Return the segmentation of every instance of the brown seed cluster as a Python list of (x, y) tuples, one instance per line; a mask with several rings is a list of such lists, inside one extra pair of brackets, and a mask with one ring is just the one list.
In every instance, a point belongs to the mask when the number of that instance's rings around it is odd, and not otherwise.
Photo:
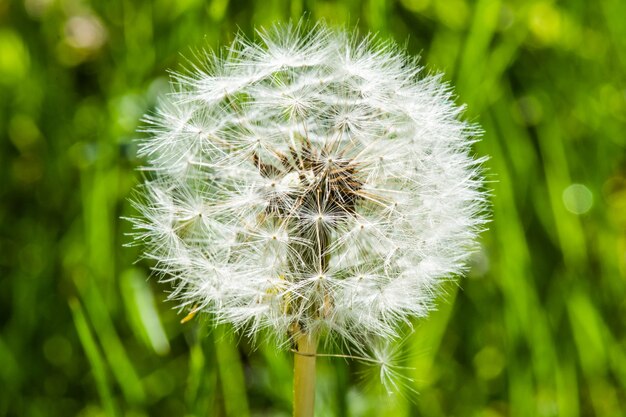
[(275, 164), (262, 162), (257, 154), (253, 154), (253, 162), (263, 176), (272, 180), (271, 186), (275, 187), (283, 178), (292, 173), (297, 173), (300, 185), (299, 189), (294, 189), (292, 193), (280, 196), (272, 200), (268, 208), (268, 213), (273, 213), (291, 217), (302, 218), (304, 214), (316, 213), (329, 214), (336, 219), (345, 218), (350, 215), (354, 214), (356, 206), (363, 183), (358, 177), (357, 164), (350, 160), (339, 156), (332, 156), (328, 150), (315, 151), (308, 142), (301, 149), (297, 150), (290, 148), (289, 156), (275, 152), (274, 156), (279, 163)]
[(271, 180), (271, 188), (277, 187), (281, 180), (290, 175), (297, 179), (299, 185), (286, 193), (273, 193), (266, 211), (267, 215), (274, 217), (279, 221), (288, 219), (292, 224), (292, 230), (298, 238), (290, 245), (301, 259), (295, 266), (296, 272), (326, 272), (328, 261), (327, 249), (330, 245), (333, 226), (355, 214), (356, 206), (360, 198), (360, 193), (363, 183), (358, 174), (358, 164), (348, 158), (341, 157), (341, 153), (327, 149), (315, 150), (308, 140), (298, 149), (291, 147), (288, 154), (274, 153), (276, 164), (262, 162), (257, 154), (253, 154), (253, 162), (263, 176)]

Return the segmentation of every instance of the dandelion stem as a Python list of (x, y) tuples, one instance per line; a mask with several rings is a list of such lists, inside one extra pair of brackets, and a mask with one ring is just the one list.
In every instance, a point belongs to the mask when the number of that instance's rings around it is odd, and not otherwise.
[(294, 394), (293, 417), (314, 417), (315, 390), (316, 370), (316, 360), (317, 338), (307, 334), (301, 333), (296, 340), (297, 352), (294, 356)]

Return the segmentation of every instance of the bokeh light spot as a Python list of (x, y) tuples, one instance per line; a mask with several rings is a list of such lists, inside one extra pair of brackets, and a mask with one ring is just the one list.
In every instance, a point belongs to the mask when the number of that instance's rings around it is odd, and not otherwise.
[(566, 209), (572, 213), (580, 215), (589, 211), (593, 204), (593, 195), (589, 188), (582, 184), (572, 184), (565, 189), (562, 196), (564, 205), (565, 205)]
[(100, 20), (96, 16), (86, 15), (84, 16), (72, 16), (67, 22), (65, 27), (66, 39), (67, 43), (72, 47), (77, 49), (96, 50), (103, 46), (106, 40), (106, 31)]
[(30, 64), (30, 57), (22, 38), (13, 31), (6, 29), (0, 29), (0, 83), (4, 83), (9, 84), (23, 77), (28, 71)]
[(554, 44), (559, 39), (562, 30), (561, 15), (558, 9), (554, 6), (548, 3), (541, 2), (533, 5), (529, 12), (529, 18), (528, 25), (531, 32), (540, 43), (546, 45)]
[(55, 335), (45, 341), (43, 347), (44, 355), (49, 362), (54, 365), (60, 366), (67, 363), (72, 357), (72, 347), (69, 341), (64, 336)]
[(497, 377), (502, 371), (504, 367), (504, 358), (501, 352), (496, 348), (492, 346), (487, 346), (476, 354), (473, 361), (478, 375), (481, 379), (488, 380)]

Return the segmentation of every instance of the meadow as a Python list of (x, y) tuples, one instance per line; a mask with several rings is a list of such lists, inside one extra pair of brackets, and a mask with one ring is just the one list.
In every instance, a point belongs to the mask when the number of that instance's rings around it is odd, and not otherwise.
[(255, 347), (245, 338), (231, 336), (225, 325), (212, 330), (200, 315), (186, 324), (172, 302), (164, 302), (169, 286), (149, 278), (151, 263), (138, 260), (142, 248), (129, 246), (130, 223), (120, 218), (135, 215), (128, 198), (141, 179), (135, 141), (141, 118), (168, 89), (169, 73), (199, 62), (202, 49), (218, 49), (240, 31), (253, 38), (254, 28), (306, 16), (399, 42), (431, 73), (441, 72), (454, 87), (457, 103), (467, 105), (465, 119), (481, 124), (485, 135), (473, 148), (476, 156), (490, 156), (485, 166), (491, 192), (490, 223), (467, 276), (447, 286), (433, 315), (413, 323), (413, 330), (399, 352), (407, 382), (399, 393), (386, 394), (364, 363), (324, 357), (318, 361), (317, 412), (318, 416), (426, 416), (431, 417), (626, 416), (626, 20), (626, 2), (619, 0), (505, 0), (345, 0), (341, 1), (151, 0), (0, 0), (0, 416), (127, 416), (289, 416), (291, 412), (292, 355), (265, 343)]

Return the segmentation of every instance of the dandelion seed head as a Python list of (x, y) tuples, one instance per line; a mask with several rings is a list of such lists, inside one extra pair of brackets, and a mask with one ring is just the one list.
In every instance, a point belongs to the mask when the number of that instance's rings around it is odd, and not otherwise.
[[(440, 283), (462, 273), (485, 218), (480, 159), (473, 159), (468, 150), (481, 131), (461, 119), (463, 108), (454, 104), (450, 88), (436, 75), (426, 75), (417, 62), (392, 43), (318, 25), (310, 28), (302, 24), (279, 25), (259, 33), (256, 42), (239, 35), (222, 54), (207, 54), (205, 63), (189, 73), (174, 75), (172, 93), (163, 99), (154, 113), (145, 117), (147, 138), (139, 146), (151, 179), (140, 189), (141, 198), (135, 204), (143, 216), (133, 219), (136, 240), (146, 245), (146, 256), (155, 261), (155, 272), (174, 287), (170, 297), (184, 307), (198, 309), (251, 335), (265, 328), (284, 341), (294, 337), (293, 331), (324, 334), (361, 352), (372, 340), (398, 337), (398, 324), (429, 313)], [(387, 365), (380, 372), (393, 373)]]

